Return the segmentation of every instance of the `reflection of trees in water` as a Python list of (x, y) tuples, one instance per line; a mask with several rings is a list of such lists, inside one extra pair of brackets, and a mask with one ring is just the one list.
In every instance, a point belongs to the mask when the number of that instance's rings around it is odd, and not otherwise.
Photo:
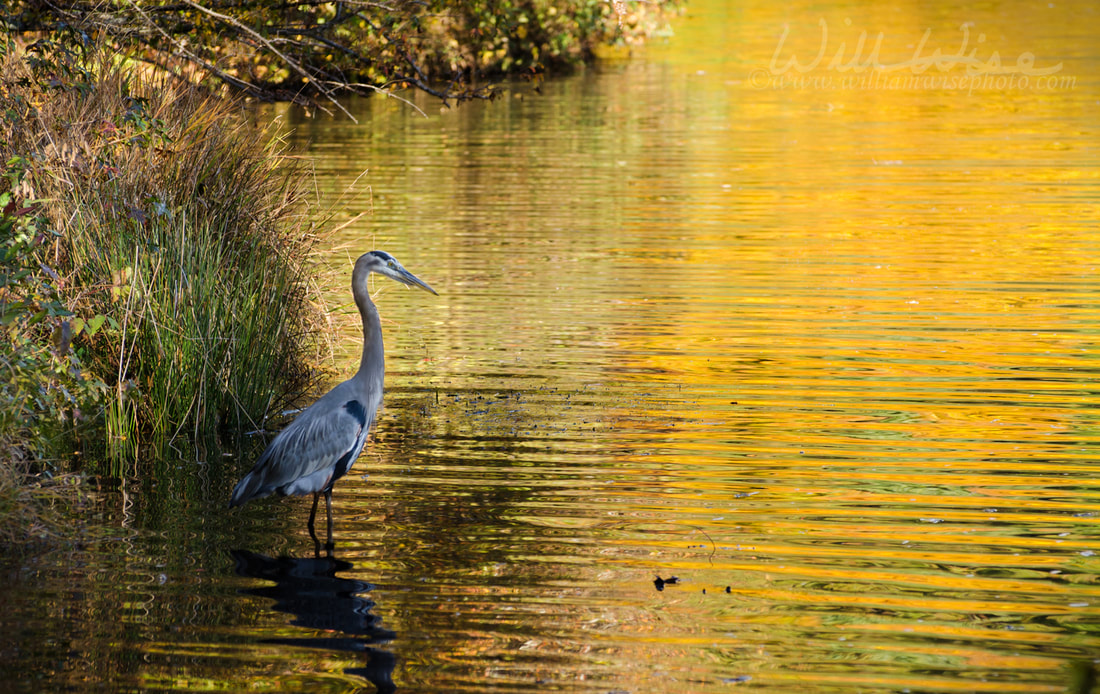
[(354, 567), (351, 563), (329, 556), (299, 559), (288, 557), (273, 558), (242, 550), (231, 551), (236, 563), (236, 572), (240, 575), (271, 581), (273, 585), (241, 590), (245, 593), (274, 600), (273, 609), (295, 616), (292, 625), (337, 633), (344, 636), (269, 639), (264, 642), (296, 646), (341, 651), (365, 653), (365, 667), (346, 669), (345, 673), (365, 678), (381, 693), (394, 692), (393, 671), (397, 661), (394, 654), (371, 646), (392, 641), (397, 634), (381, 626), (381, 618), (370, 613), (376, 603), (360, 595), (373, 589), (370, 583), (335, 576)]

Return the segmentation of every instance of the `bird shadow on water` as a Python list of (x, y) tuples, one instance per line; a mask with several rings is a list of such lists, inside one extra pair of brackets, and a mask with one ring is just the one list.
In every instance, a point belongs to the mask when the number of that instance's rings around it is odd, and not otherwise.
[(366, 658), (364, 667), (345, 669), (346, 674), (364, 678), (375, 686), (379, 694), (388, 694), (397, 690), (392, 678), (397, 658), (393, 653), (374, 647), (394, 640), (396, 633), (382, 627), (380, 617), (370, 613), (377, 603), (360, 595), (373, 589), (372, 584), (336, 575), (354, 568), (352, 563), (334, 557), (330, 552), (323, 556), (318, 553), (313, 558), (270, 557), (243, 550), (231, 550), (237, 575), (270, 581), (273, 585), (242, 589), (241, 593), (273, 600), (272, 609), (295, 616), (292, 625), (328, 632), (333, 636), (319, 637), (265, 639), (264, 643), (359, 653)]

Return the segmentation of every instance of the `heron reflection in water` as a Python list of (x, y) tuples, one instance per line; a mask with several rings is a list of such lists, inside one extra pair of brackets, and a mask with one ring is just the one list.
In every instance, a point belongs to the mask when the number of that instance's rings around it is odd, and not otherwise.
[(368, 279), (371, 273), (383, 275), (411, 287), (417, 287), (434, 294), (438, 292), (407, 270), (392, 256), (382, 251), (370, 251), (357, 258), (352, 275), (352, 292), (362, 320), (364, 340), (360, 368), (352, 378), (338, 385), (306, 409), (269, 444), (252, 469), (235, 487), (229, 506), (235, 507), (254, 499), (276, 494), (280, 496), (314, 494), (314, 500), (308, 523), (311, 536), (316, 540), (314, 523), (319, 497), (324, 494), (327, 513), (327, 546), (332, 547), (332, 490), (334, 483), (348, 472), (363, 449), (382, 400), (385, 368), (381, 327), (378, 312), (370, 297)]
[(294, 615), (293, 625), (335, 634), (328, 637), (264, 639), (265, 643), (359, 653), (365, 654), (366, 661), (364, 667), (346, 669), (344, 673), (364, 678), (373, 684), (380, 694), (389, 694), (397, 690), (392, 678), (397, 659), (393, 653), (373, 646), (393, 641), (396, 633), (382, 627), (381, 618), (370, 613), (377, 603), (361, 595), (374, 589), (372, 584), (335, 575), (353, 568), (351, 563), (336, 558), (329, 554), (312, 558), (270, 557), (242, 550), (231, 551), (238, 575), (271, 581), (274, 585), (244, 589), (242, 593), (274, 600), (273, 610)]

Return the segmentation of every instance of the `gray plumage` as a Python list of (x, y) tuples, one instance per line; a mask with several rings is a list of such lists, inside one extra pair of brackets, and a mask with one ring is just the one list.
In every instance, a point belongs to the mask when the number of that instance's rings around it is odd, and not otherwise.
[(362, 451), (382, 400), (384, 376), (384, 350), (378, 313), (369, 295), (368, 278), (372, 272), (389, 277), (408, 286), (415, 286), (437, 295), (436, 291), (403, 268), (393, 257), (383, 251), (371, 251), (360, 256), (355, 263), (352, 279), (352, 293), (363, 323), (364, 343), (360, 368), (352, 378), (338, 385), (306, 409), (271, 442), (252, 469), (236, 486), (229, 504), (231, 508), (274, 493), (281, 496), (315, 494), (309, 521), (310, 533), (314, 535), (314, 521), (319, 496), (324, 493), (328, 515), (328, 543), (332, 542), (331, 492), (335, 481), (346, 474)]

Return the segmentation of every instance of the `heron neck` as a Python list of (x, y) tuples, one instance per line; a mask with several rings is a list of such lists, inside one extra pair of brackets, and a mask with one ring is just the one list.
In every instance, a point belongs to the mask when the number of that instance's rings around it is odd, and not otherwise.
[(365, 301), (358, 302), (363, 326), (363, 349), (360, 367), (357, 376), (361, 378), (377, 377), (384, 373), (384, 351), (380, 321), (378, 311), (369, 297), (365, 297)]
[(355, 379), (378, 380), (380, 383), (384, 375), (384, 352), (379, 314), (371, 298), (367, 282), (370, 272), (357, 261), (352, 280), (352, 293), (360, 314), (363, 328), (363, 350), (360, 367)]

